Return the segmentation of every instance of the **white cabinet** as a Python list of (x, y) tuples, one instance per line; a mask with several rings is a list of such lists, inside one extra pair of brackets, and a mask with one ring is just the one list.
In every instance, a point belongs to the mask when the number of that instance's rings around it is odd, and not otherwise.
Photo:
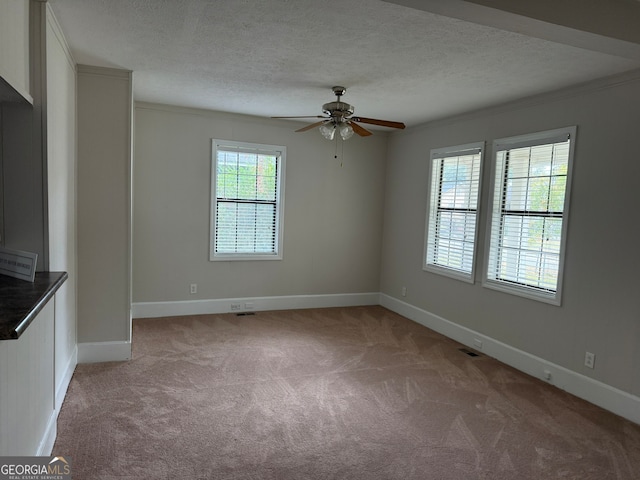
[(43, 308), (18, 340), (0, 340), (0, 426), (0, 456), (27, 455), (47, 455), (55, 436), (54, 387), (53, 349), (54, 345), (54, 299), (52, 299)]
[(2, 84), (6, 82), (32, 104), (33, 100), (30, 94), (29, 31), (29, 0), (1, 0), (0, 5), (0, 76), (5, 82), (0, 82), (0, 101), (2, 101), (3, 92), (7, 87)]

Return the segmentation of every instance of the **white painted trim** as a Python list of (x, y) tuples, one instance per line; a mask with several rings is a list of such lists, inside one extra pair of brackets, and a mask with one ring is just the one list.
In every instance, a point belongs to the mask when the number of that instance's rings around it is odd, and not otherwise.
[[(478, 227), (481, 213), (480, 209), (482, 192), (482, 181), (484, 168), (486, 141), (480, 141), (461, 145), (436, 148), (431, 150), (428, 165), (427, 183), (428, 191), (426, 207), (425, 226), (423, 246), (422, 269), (435, 274), (442, 275), (472, 284), (475, 283), (476, 272), (479, 228)], [(476, 225), (473, 243), (473, 250), (471, 268), (469, 273), (453, 268), (449, 268), (433, 263), (426, 262), (429, 249), (429, 233), (436, 233), (430, 231), (432, 214), (437, 214), (438, 202), (432, 203), (435, 199), (434, 184), (434, 161), (456, 156), (475, 154), (479, 155), (478, 183), (475, 214), (476, 218)], [(434, 221), (434, 225), (438, 222)]]
[(115, 361), (125, 361), (131, 358), (131, 341), (110, 341), (108, 342), (90, 342), (78, 344), (77, 363), (93, 363)]
[[(488, 216), (486, 220), (485, 245), (482, 278), (482, 286), (488, 288), (557, 306), (562, 304), (563, 282), (570, 210), (571, 187), (573, 176), (574, 154), (577, 135), (577, 125), (545, 131), (542, 131), (493, 140), (490, 180), (490, 191), (487, 204)], [(569, 140), (568, 164), (567, 168), (562, 221), (557, 283), (555, 292), (547, 292), (525, 285), (520, 285), (498, 280), (496, 275), (489, 276), (489, 272), (495, 272), (498, 247), (501, 227), (501, 215), (502, 205), (500, 199), (503, 189), (505, 170), (505, 161), (498, 161), (498, 152), (521, 147), (525, 145), (542, 145), (555, 143)], [(497, 163), (502, 164), (499, 171)]]
[[(261, 311), (317, 308), (379, 305), (379, 293), (375, 292), (365, 293), (313, 295), (261, 297), (255, 297), (186, 301), (160, 302), (141, 302), (133, 304), (133, 318), (151, 318), (173, 316), (226, 313), (231, 312), (231, 304), (239, 304), (241, 308), (232, 312), (243, 312), (252, 310)], [(253, 306), (246, 306), (247, 302)]]
[(61, 27), (54, 13), (50, 3), (46, 3), (47, 15), (47, 22), (51, 28), (59, 43), (65, 55), (71, 69), (75, 71), (76, 69), (76, 63), (74, 59), (65, 36)]
[(55, 404), (56, 418), (59, 413), (66, 395), (70, 383), (78, 361), (78, 347), (76, 345), (67, 363), (64, 373), (57, 383), (55, 397)]
[[(261, 144), (211, 138), (211, 172), (210, 197), (209, 261), (270, 261), (283, 259), (284, 231), (284, 219), (287, 147), (280, 145)], [(276, 158), (275, 213), (275, 252), (271, 253), (216, 253), (217, 209), (218, 201), (217, 192), (218, 150), (227, 151), (247, 151), (260, 154), (265, 153), (273, 154)]]
[(93, 66), (89, 65), (81, 64), (77, 64), (76, 67), (77, 72), (81, 74), (99, 76), (104, 76), (108, 77), (121, 79), (126, 81), (131, 82), (133, 72), (130, 70), (106, 67)]
[(43, 437), (40, 442), (37, 449), (36, 456), (50, 456), (57, 436), (57, 415), (55, 411), (51, 411)]
[[(380, 293), (380, 305), (385, 307), (422, 325), (470, 347), (481, 351), (485, 354), (534, 377), (544, 380), (544, 374), (545, 370), (551, 373), (550, 383), (557, 387), (640, 425), (640, 398), (611, 386), (528, 353), (467, 328), (456, 324), (439, 316), (385, 294)], [(481, 349), (474, 345), (474, 340), (479, 340), (483, 343)]]

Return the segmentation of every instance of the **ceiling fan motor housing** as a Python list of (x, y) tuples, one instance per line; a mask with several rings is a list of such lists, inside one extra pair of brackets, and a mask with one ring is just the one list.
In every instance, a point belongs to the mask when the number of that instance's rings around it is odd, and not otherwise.
[(322, 108), (324, 113), (330, 116), (335, 119), (344, 119), (350, 116), (354, 113), (355, 109), (353, 106), (347, 103), (339, 101), (335, 101), (324, 104)]
[(323, 112), (331, 117), (332, 123), (336, 123), (343, 122), (354, 113), (355, 109), (353, 106), (345, 102), (340, 101), (340, 97), (346, 93), (346, 88), (342, 86), (335, 86), (331, 88), (336, 97), (336, 101), (327, 103), (323, 105)]

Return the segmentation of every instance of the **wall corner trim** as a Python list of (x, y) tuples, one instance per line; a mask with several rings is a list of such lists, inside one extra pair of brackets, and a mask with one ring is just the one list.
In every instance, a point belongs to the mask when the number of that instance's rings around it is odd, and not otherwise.
[(380, 293), (380, 305), (413, 321), (474, 349), (474, 339), (480, 339), (482, 343), (482, 352), (487, 355), (515, 368), (529, 375), (543, 380), (543, 375), (545, 370), (549, 371), (553, 380), (551, 384), (576, 396), (640, 425), (640, 397), (631, 394), (513, 347), (452, 322), (432, 313), (404, 302), (386, 294)]
[(133, 73), (131, 70), (122, 69), (107, 67), (101, 67), (82, 64), (77, 64), (76, 67), (78, 73), (88, 75), (103, 76), (126, 80), (126, 81), (130, 81), (132, 77)]
[(76, 67), (76, 63), (62, 29), (54, 13), (50, 3), (46, 3), (47, 15), (47, 21), (50, 26), (53, 33), (57, 38), (60, 45), (71, 68), (75, 71)]
[(87, 363), (92, 363), (116, 361), (125, 361), (131, 359), (131, 341), (110, 341), (106, 342), (96, 342), (78, 343), (77, 364)]

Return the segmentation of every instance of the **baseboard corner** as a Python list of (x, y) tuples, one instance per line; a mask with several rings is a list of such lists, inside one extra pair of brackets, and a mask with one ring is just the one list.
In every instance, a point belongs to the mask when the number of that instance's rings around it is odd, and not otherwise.
[(107, 342), (94, 342), (78, 343), (77, 364), (119, 361), (125, 361), (131, 358), (131, 341), (109, 341)]
[(74, 348), (72, 353), (69, 358), (63, 374), (58, 382), (57, 381), (55, 396), (55, 405), (56, 417), (59, 412), (65, 397), (78, 361), (78, 348), (77, 344)]
[(57, 436), (57, 416), (55, 411), (51, 411), (44, 434), (38, 446), (37, 452), (34, 454), (37, 456), (50, 456)]

